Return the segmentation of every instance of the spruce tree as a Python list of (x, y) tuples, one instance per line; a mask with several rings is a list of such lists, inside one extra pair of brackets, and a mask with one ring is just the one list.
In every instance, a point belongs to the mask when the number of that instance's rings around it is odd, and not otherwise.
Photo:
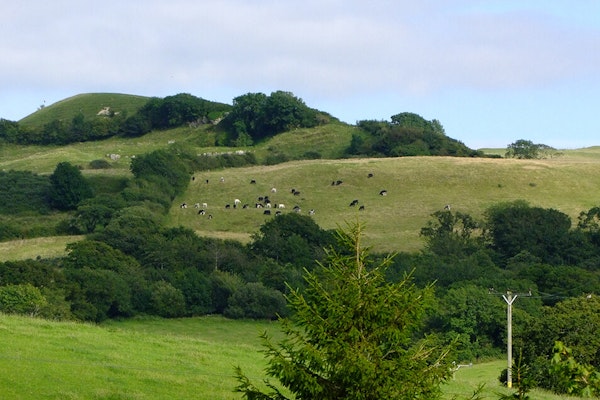
[(265, 387), (258, 387), (237, 367), (236, 372), (239, 385), (235, 388), (247, 399), (322, 399), (362, 399), (434, 399), (440, 396), (439, 384), (449, 377), (450, 369), (444, 360), (447, 350), (431, 347), (424, 338), (418, 338), (418, 329), (427, 297), (432, 295), (431, 286), (421, 290), (412, 285), (410, 275), (395, 284), (385, 280), (385, 271), (393, 258), (389, 256), (375, 266), (368, 256), (368, 250), (360, 246), (361, 224), (355, 224), (346, 230), (337, 232), (338, 246), (327, 251), (327, 259), (312, 272), (305, 270), (306, 289), (302, 291), (291, 289), (287, 299), (294, 316), (280, 321), (284, 339), (275, 344), (267, 334), (262, 334), (268, 366), (265, 373), (279, 382), (265, 381)]

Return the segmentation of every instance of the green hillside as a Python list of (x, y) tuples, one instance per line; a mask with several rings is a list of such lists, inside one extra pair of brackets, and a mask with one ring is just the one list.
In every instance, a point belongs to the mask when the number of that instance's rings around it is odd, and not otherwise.
[(81, 94), (70, 97), (40, 109), (19, 121), (24, 126), (35, 127), (39, 127), (54, 120), (70, 120), (76, 115), (80, 113), (87, 119), (92, 119), (98, 117), (98, 113), (107, 107), (114, 113), (125, 113), (128, 115), (132, 115), (148, 101), (148, 97), (125, 94), (109, 93), (89, 93), (87, 94)]
[[(233, 376), (233, 367), (239, 365), (257, 383), (264, 375), (263, 369), (265, 365), (259, 334), (264, 331), (277, 337), (279, 330), (277, 323), (256, 321), (232, 321), (217, 317), (166, 320), (148, 319), (110, 322), (102, 326), (87, 324), (50, 321), (0, 314), (0, 339), (4, 345), (0, 362), (0, 391), (4, 398), (31, 400), (43, 399), (201, 399), (212, 400), (241, 398), (233, 390), (237, 383)], [(479, 384), (485, 384), (483, 398), (498, 398), (498, 393), (508, 393), (499, 384), (497, 378), (505, 363), (504, 359), (459, 369), (452, 380), (443, 386), (443, 399), (468, 399)], [(535, 389), (530, 397), (541, 400), (573, 399), (575, 398), (555, 395)]]
[[(576, 224), (578, 213), (598, 205), (600, 194), (600, 150), (587, 149), (581, 153), (573, 151), (560, 158), (541, 160), (528, 160), (442, 157), (413, 157), (378, 159), (296, 161), (272, 166), (263, 166), (197, 173), (186, 193), (174, 204), (169, 216), (169, 224), (188, 226), (200, 234), (246, 241), (269, 216), (263, 215), (263, 209), (254, 208), (258, 197), (268, 195), (273, 203), (283, 203), (286, 207), (281, 212), (292, 212), (293, 206), (300, 205), (302, 214), (308, 214), (310, 209), (315, 209), (314, 219), (322, 228), (330, 229), (358, 219), (366, 223), (366, 242), (379, 251), (412, 251), (422, 247), (419, 231), (430, 218), (431, 214), (449, 204), (453, 210), (467, 213), (479, 218), (487, 208), (495, 203), (523, 199), (535, 206), (556, 209), (570, 216)], [(178, 205), (185, 202), (189, 205), (207, 203), (207, 212), (214, 216), (210, 220), (202, 216), (192, 206), (182, 210)], [(225, 209), (226, 204), (232, 205), (236, 198), (249, 205), (249, 209)], [(355, 199), (360, 201), (354, 208), (348, 205)], [(291, 188), (301, 192), (299, 196), (292, 195)], [(336, 180), (344, 181), (339, 185), (331, 185)], [(379, 194), (383, 190), (387, 191), (386, 197)], [(277, 193), (271, 193), (271, 188), (277, 188)]]
[[(418, 233), (433, 213), (448, 204), (455, 210), (468, 213), (478, 218), (487, 207), (497, 202), (524, 199), (534, 205), (556, 209), (569, 215), (575, 224), (578, 213), (598, 205), (600, 195), (600, 146), (584, 149), (564, 151), (561, 157), (539, 160), (431, 157), (373, 158), (340, 160), (322, 159), (287, 162), (275, 165), (197, 172), (186, 193), (176, 200), (168, 217), (168, 224), (188, 226), (203, 235), (247, 241), (267, 217), (258, 209), (224, 209), (237, 198), (253, 207), (258, 196), (271, 195), (274, 203), (283, 203), (287, 207), (282, 212), (290, 212), (298, 204), (304, 214), (315, 208), (314, 220), (327, 230), (359, 219), (367, 223), (366, 239), (376, 250), (395, 251), (408, 251), (421, 248), (422, 241)], [(112, 138), (104, 141), (81, 143), (57, 147), (26, 146), (8, 145), (0, 148), (0, 169), (29, 170), (47, 175), (63, 160), (82, 167), (85, 176), (131, 176), (128, 169), (131, 156), (175, 145), (189, 146), (198, 154), (242, 150), (255, 152), (260, 161), (273, 154), (291, 152), (304, 153), (312, 148), (319, 149), (325, 157), (334, 157), (350, 140), (352, 127), (334, 124), (320, 127), (289, 132), (251, 148), (201, 147), (206, 133), (203, 128), (182, 128), (165, 131), (157, 131), (136, 139)], [(214, 218), (210, 221), (198, 215), (192, 204), (208, 202), (208, 211)], [(104, 170), (91, 170), (88, 163), (98, 159), (108, 160), (113, 168)], [(366, 208), (362, 211), (348, 205), (355, 198)], [(106, 154), (121, 154), (119, 160), (110, 160)], [(301, 196), (293, 196), (290, 192), (292, 187), (301, 192)], [(344, 181), (340, 186), (330, 186), (335, 179)], [(180, 210), (179, 204), (185, 202), (191, 207)], [(271, 187), (278, 188), (277, 197), (270, 193)], [(379, 191), (388, 190), (388, 196), (380, 196)], [(225, 184), (218, 185), (221, 175), (225, 178)], [(36, 248), (31, 248), (32, 257), (37, 257)], [(248, 183), (253, 179), (257, 181), (256, 186)], [(372, 172), (374, 178), (366, 178)], [(63, 246), (62, 240), (56, 246)]]
[[(40, 296), (32, 311), (6, 308), (8, 312), (99, 322), (99, 326), (0, 315), (0, 339), (6, 346), (0, 392), (10, 398), (234, 398), (233, 366), (240, 365), (253, 381), (260, 381), (265, 363), (258, 339), (259, 330), (274, 330), (278, 323), (244, 321), (240, 318), (269, 318), (286, 313), (283, 286), (300, 284), (302, 268), (314, 262), (328, 238), (320, 229), (344, 228), (360, 223), (362, 247), (370, 247), (373, 253), (403, 252), (389, 279), (414, 269), (418, 285), (436, 281), (435, 317), (424, 324), (444, 343), (446, 333), (459, 334), (461, 341), (452, 356), (458, 363), (500, 358), (506, 348), (504, 303), (486, 289), (506, 282), (511, 291), (529, 287), (530, 300), (515, 312), (516, 333), (541, 349), (553, 346), (541, 339), (554, 338), (544, 333), (536, 345), (525, 325), (572, 315), (543, 314), (543, 305), (553, 305), (558, 297), (586, 301), (598, 290), (598, 248), (591, 231), (569, 231), (568, 218), (547, 219), (546, 214), (496, 214), (503, 224), (519, 223), (519, 235), (509, 246), (494, 248), (471, 237), (465, 244), (443, 236), (444, 244), (458, 244), (457, 251), (432, 246), (431, 254), (416, 256), (425, 243), (419, 234), (437, 210), (452, 209), (443, 216), (467, 214), (481, 220), (492, 205), (524, 199), (530, 205), (567, 214), (575, 227), (578, 215), (600, 205), (600, 147), (552, 152), (546, 159), (504, 159), (504, 149), (486, 149), (469, 157), (429, 156), (385, 157), (363, 145), (367, 130), (333, 120), (247, 141), (243, 134), (231, 141), (212, 119), (197, 119), (193, 122), (149, 128), (138, 136), (123, 134), (59, 146), (45, 130), (37, 133), (52, 140), (33, 142), (0, 139), (0, 234), (0, 261), (26, 260), (3, 264), (6, 282), (36, 282), (28, 293)], [(58, 163), (69, 161), (78, 183), (94, 191), (93, 201), (67, 213), (51, 209), (47, 193), (58, 173), (48, 178)], [(487, 385), (482, 395), (496, 397), (503, 391), (496, 378), (505, 364), (498, 360), (457, 370), (456, 379), (444, 386), (444, 398), (468, 398), (481, 382)], [(78, 95), (28, 116), (32, 133), (39, 124), (85, 112), (92, 118), (113, 96), (123, 101), (122, 110), (136, 110), (127, 95)], [(205, 240), (209, 237), (249, 243), (262, 228), (272, 230), (250, 248), (231, 242)], [(220, 314), (240, 321), (214, 317), (163, 320), (149, 316), (176, 317)], [(593, 317), (574, 314), (572, 326), (593, 326)], [(543, 243), (557, 231), (557, 239), (547, 241), (548, 249), (520, 248), (523, 242)], [(84, 239), (83, 231), (94, 235), (72, 247), (70, 256), (59, 260), (69, 243)], [(309, 228), (285, 235), (296, 219)], [(277, 217), (276, 213), (310, 215), (318, 227), (310, 219)], [(535, 391), (531, 398), (556, 399), (560, 397)], [(258, 310), (253, 299), (268, 300)], [(314, 245), (306, 239), (319, 230)], [(216, 145), (238, 143), (237, 148)], [(461, 301), (469, 295), (475, 303)]]
[[(0, 144), (0, 170), (25, 170), (49, 175), (60, 161), (68, 161), (80, 167), (84, 175), (90, 177), (109, 176), (130, 177), (129, 164), (132, 157), (170, 146), (182, 146), (199, 155), (240, 151), (253, 152), (259, 165), (273, 160), (275, 165), (197, 172), (186, 193), (177, 199), (167, 219), (170, 226), (184, 225), (203, 235), (247, 241), (268, 217), (253, 207), (259, 196), (269, 195), (272, 187), (278, 188), (277, 195), (271, 195), (274, 203), (283, 203), (287, 207), (281, 212), (291, 212), (294, 206), (299, 205), (305, 215), (313, 208), (315, 221), (324, 228), (330, 229), (358, 219), (367, 224), (366, 239), (378, 251), (409, 251), (421, 248), (422, 242), (419, 232), (434, 212), (449, 204), (453, 209), (479, 217), (487, 207), (497, 202), (524, 199), (533, 205), (557, 209), (569, 215), (575, 223), (578, 213), (597, 205), (600, 179), (597, 172), (600, 161), (600, 147), (563, 151), (561, 156), (542, 160), (529, 160), (440, 157), (364, 158), (340, 159), (358, 128), (336, 121), (316, 127), (296, 129), (280, 134), (249, 147), (215, 147), (215, 134), (209, 125), (189, 126), (157, 131), (135, 138), (112, 137), (106, 140), (77, 143), (61, 146), (28, 146), (12, 144)], [(146, 102), (146, 97), (115, 94), (84, 94), (69, 98), (40, 110), (20, 122), (37, 126), (60, 116), (68, 118), (82, 110), (92, 116), (104, 107), (131, 112)], [(213, 220), (199, 217), (195, 208), (179, 209), (179, 203), (206, 203)], [(90, 161), (107, 160), (112, 168), (98, 170), (90, 168)], [(237, 198), (249, 205), (249, 209), (224, 209)], [(503, 154), (503, 149), (486, 149), (487, 154)], [(291, 188), (301, 191), (301, 196), (292, 196)], [(343, 185), (332, 186), (331, 181), (343, 180)], [(357, 207), (348, 206), (355, 199), (360, 201)], [(387, 190), (388, 196), (379, 196), (380, 190)], [(226, 184), (216, 185), (222, 175)], [(117, 155), (119, 159), (111, 159), (108, 155)], [(250, 180), (256, 180), (256, 185), (249, 185)], [(57, 246), (65, 244), (62, 239)]]

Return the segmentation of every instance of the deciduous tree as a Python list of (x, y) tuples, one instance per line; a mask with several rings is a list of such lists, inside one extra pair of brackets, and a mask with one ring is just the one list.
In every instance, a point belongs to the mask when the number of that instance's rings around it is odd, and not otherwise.
[(551, 147), (543, 144), (535, 144), (529, 140), (520, 139), (509, 145), (506, 150), (505, 156), (510, 158), (525, 159), (534, 159), (543, 158), (556, 150)]
[(48, 195), (50, 204), (54, 207), (60, 210), (70, 210), (75, 209), (80, 202), (85, 199), (93, 196), (92, 189), (77, 167), (67, 162), (61, 162), (56, 167), (53, 173), (50, 177), (50, 186)]

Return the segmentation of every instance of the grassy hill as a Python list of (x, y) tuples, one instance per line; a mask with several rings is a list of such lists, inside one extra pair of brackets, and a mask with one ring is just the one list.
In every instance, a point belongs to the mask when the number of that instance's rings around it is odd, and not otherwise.
[[(0, 341), (4, 344), (0, 361), (0, 393), (6, 398), (27, 400), (50, 399), (204, 399), (208, 400), (237, 399), (242, 398), (233, 392), (236, 382), (233, 376), (234, 366), (239, 365), (248, 376), (259, 384), (264, 376), (263, 369), (265, 365), (259, 334), (265, 330), (276, 338), (280, 335), (277, 323), (227, 320), (220, 317), (209, 317), (173, 320), (149, 319), (144, 320), (112, 321), (101, 326), (77, 323), (57, 322), (0, 314)], [(444, 399), (468, 399), (478, 385), (484, 383), (483, 398), (498, 398), (497, 393), (508, 393), (499, 384), (497, 378), (505, 363), (502, 359), (458, 369), (454, 379), (443, 386)], [(535, 390), (530, 397), (540, 400), (573, 399)]]
[[(87, 177), (130, 177), (129, 164), (132, 156), (175, 145), (183, 145), (199, 154), (229, 152), (240, 150), (253, 152), (260, 163), (283, 154), (287, 159), (320, 158), (302, 161), (292, 161), (275, 165), (197, 172), (186, 193), (176, 200), (167, 218), (167, 225), (189, 227), (202, 235), (248, 241), (268, 217), (253, 207), (259, 196), (269, 195), (274, 203), (283, 203), (287, 207), (281, 212), (290, 212), (297, 204), (305, 215), (314, 208), (314, 220), (324, 228), (330, 229), (358, 220), (366, 223), (366, 242), (377, 251), (411, 251), (421, 248), (422, 242), (418, 233), (433, 213), (448, 204), (456, 210), (480, 217), (487, 207), (498, 202), (523, 199), (536, 206), (556, 209), (569, 215), (575, 223), (578, 213), (598, 205), (600, 176), (597, 172), (600, 161), (600, 147), (563, 151), (562, 156), (543, 160), (531, 160), (431, 157), (338, 159), (351, 141), (354, 126), (337, 122), (308, 129), (296, 129), (247, 148), (214, 147), (214, 134), (208, 126), (188, 127), (153, 132), (138, 138), (128, 139), (113, 137), (103, 141), (79, 143), (62, 146), (38, 146), (0, 145), (0, 170), (27, 170), (42, 174), (50, 174), (59, 162), (68, 161), (79, 166)], [(67, 118), (80, 110), (94, 116), (104, 106), (130, 111), (144, 104), (147, 97), (113, 94), (84, 94), (69, 98), (36, 112), (20, 122), (37, 125), (61, 115)], [(180, 209), (179, 204), (184, 202), (191, 204), (208, 202), (207, 214), (214, 216), (211, 220), (198, 215), (195, 208)], [(92, 170), (88, 163), (99, 159), (110, 161), (112, 169)], [(248, 209), (224, 209), (237, 198), (249, 205)], [(18, 241), (19, 257), (27, 257), (28, 241)], [(54, 252), (49, 248), (43, 254), (61, 254), (65, 240), (61, 237)], [(6, 251), (0, 258), (15, 257), (14, 252)], [(110, 160), (108, 154), (120, 154), (120, 160)], [(487, 153), (502, 154), (502, 149), (488, 149)], [(348, 207), (354, 199), (359, 200), (358, 207)], [(33, 244), (30, 256), (36, 257), (37, 248)], [(291, 195), (291, 188), (300, 191), (300, 196)], [(331, 181), (343, 180), (341, 185), (332, 186)], [(379, 196), (380, 190), (387, 190), (388, 196)], [(61, 216), (54, 215), (47, 220), (54, 221)], [(43, 244), (51, 248), (52, 238)], [(225, 177), (225, 183), (219, 184), (220, 177)], [(277, 193), (270, 193), (273, 187), (277, 188)], [(32, 220), (28, 215), (22, 223)]]
[[(499, 202), (523, 199), (536, 206), (554, 208), (571, 216), (575, 223), (578, 213), (597, 205), (600, 194), (600, 147), (564, 151), (561, 157), (543, 160), (528, 160), (428, 157), (337, 159), (351, 138), (354, 127), (337, 123), (319, 127), (288, 132), (250, 148), (222, 148), (209, 146), (211, 132), (204, 127), (176, 129), (156, 132), (134, 139), (113, 138), (102, 141), (51, 147), (0, 145), (0, 169), (27, 170), (42, 174), (50, 174), (58, 162), (69, 161), (81, 167), (84, 175), (97, 181), (110, 177), (128, 178), (131, 156), (182, 143), (198, 153), (242, 150), (254, 152), (260, 161), (282, 153), (298, 159), (310, 152), (318, 152), (322, 159), (292, 161), (274, 165), (196, 172), (186, 192), (177, 199), (165, 220), (168, 225), (188, 227), (203, 235), (247, 242), (269, 216), (253, 206), (259, 196), (268, 195), (274, 203), (283, 203), (282, 212), (291, 212), (296, 204), (304, 215), (315, 209), (314, 220), (324, 228), (334, 228), (358, 220), (366, 223), (365, 242), (377, 251), (415, 251), (423, 245), (418, 233), (433, 213), (449, 203), (453, 209), (478, 217), (491, 205)], [(215, 317), (180, 320), (145, 320), (113, 321), (102, 326), (46, 321), (0, 314), (0, 340), (4, 344), (0, 365), (0, 391), (6, 398), (133, 399), (234, 399), (233, 366), (239, 365), (257, 382), (262, 379), (264, 362), (257, 334), (263, 330), (275, 332), (278, 324), (266, 322), (230, 321)], [(498, 385), (497, 378), (506, 361), (498, 360), (459, 370), (455, 379), (444, 386), (445, 399), (468, 398), (479, 383), (486, 383), (485, 398), (497, 398), (497, 392), (507, 392)], [(0, 243), (0, 260), (58, 256), (63, 254), (65, 244), (81, 237), (49, 237)], [(62, 217), (59, 213), (47, 216), (23, 215), (5, 216), (26, 225), (46, 219), (54, 224)], [(92, 170), (88, 164), (98, 158), (111, 162), (112, 169)], [(27, 123), (42, 124), (49, 107), (33, 114)], [(212, 219), (199, 215), (193, 204), (205, 202)], [(536, 391), (530, 397), (545, 400), (568, 399)], [(226, 209), (237, 198), (251, 206)], [(95, 112), (105, 106), (95, 102), (88, 111)], [(106, 154), (120, 154), (120, 160), (110, 160)], [(65, 118), (77, 108), (75, 100)], [(184, 201), (190, 206), (184, 209), (178, 206)], [(504, 153), (499, 149), (489, 149), (491, 153)], [(356, 198), (358, 206), (348, 206)]]
[[(186, 193), (176, 200), (167, 218), (168, 225), (190, 227), (202, 235), (248, 241), (250, 237), (268, 217), (253, 207), (258, 196), (269, 195), (274, 203), (283, 203), (287, 207), (282, 212), (290, 212), (298, 204), (306, 215), (311, 208), (315, 210), (314, 219), (321, 227), (329, 229), (359, 219), (367, 224), (366, 241), (378, 251), (412, 251), (423, 246), (418, 233), (434, 212), (449, 204), (452, 208), (479, 217), (487, 207), (498, 202), (524, 199), (536, 206), (554, 208), (571, 216), (575, 223), (578, 213), (597, 205), (600, 197), (600, 147), (565, 151), (562, 157), (543, 160), (532, 160), (426, 157), (331, 160), (327, 159), (296, 161), (270, 166), (261, 166), (196, 173)], [(129, 176), (129, 156), (168, 146), (169, 141), (193, 144), (203, 132), (184, 127), (177, 130), (155, 132), (141, 138), (127, 140), (114, 138), (105, 141), (76, 144), (56, 148), (8, 146), (0, 149), (0, 169), (30, 170), (39, 173), (50, 174), (58, 162), (67, 160), (83, 167), (85, 176)], [(296, 139), (290, 132), (288, 142), (272, 139), (279, 150), (295, 141), (305, 143), (325, 141), (342, 143), (349, 139), (347, 132), (335, 126), (301, 131)], [(107, 153), (118, 153), (124, 156), (119, 160), (111, 162), (114, 168), (106, 170), (86, 170), (87, 163), (95, 159), (106, 159)], [(200, 216), (195, 208), (180, 209), (179, 204), (184, 202), (190, 204), (206, 202), (213, 220)], [(250, 205), (250, 209), (225, 209), (226, 204), (231, 204), (237, 198)], [(264, 154), (274, 151), (270, 141), (249, 150)], [(230, 151), (234, 149), (197, 147), (198, 153)], [(362, 211), (348, 205), (355, 198), (366, 208)], [(340, 186), (331, 186), (333, 180), (343, 180)], [(300, 196), (291, 195), (292, 188), (301, 192)], [(379, 191), (386, 189), (388, 196), (380, 196)], [(35, 246), (30, 256), (37, 257)], [(275, 195), (269, 191), (274, 187), (278, 189)], [(332, 146), (329, 152), (333, 153), (336, 147)], [(56, 246), (63, 246), (62, 239)], [(370, 172), (374, 178), (366, 178)], [(220, 177), (226, 181), (220, 185)], [(253, 178), (258, 183), (251, 185)]]
[(100, 111), (107, 107), (116, 113), (127, 113), (127, 115), (132, 115), (148, 101), (148, 97), (125, 94), (109, 93), (91, 93), (76, 95), (65, 99), (43, 108), (20, 120), (19, 123), (24, 126), (39, 127), (54, 120), (70, 120), (77, 114), (82, 113), (86, 119), (90, 119), (97, 118)]
[[(190, 227), (200, 234), (246, 241), (269, 216), (263, 215), (263, 210), (254, 208), (258, 196), (268, 195), (273, 203), (284, 203), (283, 212), (292, 212), (294, 206), (299, 205), (305, 215), (314, 208), (314, 219), (321, 227), (329, 229), (358, 220), (366, 223), (366, 243), (378, 251), (413, 251), (423, 246), (418, 232), (430, 218), (431, 214), (449, 204), (452, 209), (480, 217), (487, 208), (495, 203), (523, 199), (535, 206), (556, 209), (571, 216), (575, 223), (579, 213), (597, 205), (600, 194), (600, 148), (570, 152), (559, 158), (543, 160), (530, 160), (430, 157), (408, 157), (404, 158), (296, 161), (272, 166), (264, 166), (198, 173), (185, 194), (174, 204), (169, 216), (169, 225)], [(212, 220), (198, 214), (195, 208), (180, 209), (179, 204), (184, 202), (190, 204), (207, 202)], [(236, 198), (251, 206), (247, 209), (225, 209), (226, 204), (232, 205)], [(300, 196), (292, 195), (291, 188), (301, 192)], [(358, 206), (350, 207), (350, 202), (359, 200)], [(338, 180), (344, 181), (341, 185), (331, 185)], [(381, 190), (387, 190), (386, 197), (379, 194)], [(277, 189), (277, 193), (270, 193), (273, 187)], [(364, 210), (359, 210), (359, 205), (364, 205)]]

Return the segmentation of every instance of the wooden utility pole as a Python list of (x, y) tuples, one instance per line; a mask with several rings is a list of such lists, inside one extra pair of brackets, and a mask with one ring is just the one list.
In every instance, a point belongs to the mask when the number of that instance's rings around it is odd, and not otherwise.
[(517, 294), (507, 291), (506, 295), (502, 295), (507, 304), (507, 363), (508, 361), (507, 370), (507, 387), (512, 389), (512, 303), (517, 299)]

